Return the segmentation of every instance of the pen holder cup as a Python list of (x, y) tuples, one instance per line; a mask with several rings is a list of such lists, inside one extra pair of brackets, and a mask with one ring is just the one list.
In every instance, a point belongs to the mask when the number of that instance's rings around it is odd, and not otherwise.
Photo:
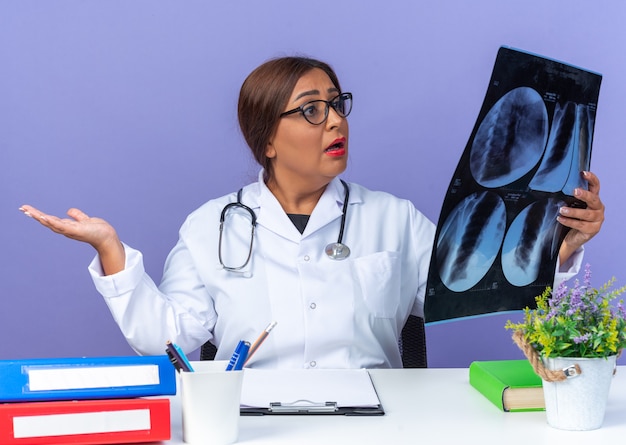
[(241, 391), (244, 371), (225, 371), (228, 361), (202, 361), (193, 363), (194, 372), (180, 372), (182, 411), (183, 439), (185, 443), (196, 445), (225, 445), (237, 442), (239, 426)]

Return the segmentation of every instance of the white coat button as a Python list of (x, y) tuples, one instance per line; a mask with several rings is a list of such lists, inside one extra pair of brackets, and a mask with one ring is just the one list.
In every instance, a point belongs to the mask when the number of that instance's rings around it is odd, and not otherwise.
[(310, 261), (310, 257), (309, 255), (305, 255), (304, 257), (304, 261), (308, 261), (306, 262)]
[(310, 306), (311, 309), (315, 309), (316, 307), (316, 303), (311, 303)]
[(316, 361), (311, 361), (309, 365), (311, 366), (309, 367), (315, 367), (316, 365)]

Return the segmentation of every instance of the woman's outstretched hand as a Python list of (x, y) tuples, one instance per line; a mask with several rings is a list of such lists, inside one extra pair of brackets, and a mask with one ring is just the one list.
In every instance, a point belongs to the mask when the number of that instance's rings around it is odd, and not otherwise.
[(71, 218), (60, 218), (56, 216), (46, 214), (29, 205), (23, 205), (20, 209), (24, 214), (36, 220), (41, 224), (56, 233), (61, 234), (69, 238), (90, 244), (98, 252), (102, 266), (105, 275), (115, 274), (125, 268), (125, 255), (123, 247), (114, 228), (106, 221), (100, 218), (91, 217), (80, 210), (75, 208), (68, 209), (67, 215)]

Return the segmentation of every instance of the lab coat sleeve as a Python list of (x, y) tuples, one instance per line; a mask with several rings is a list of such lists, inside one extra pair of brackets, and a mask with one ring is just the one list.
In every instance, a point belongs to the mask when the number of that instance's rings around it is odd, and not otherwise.
[[(191, 352), (211, 338), (211, 323), (215, 318), (210, 300), (196, 273), (188, 251), (181, 239), (168, 257), (168, 268), (176, 270), (176, 280), (170, 281), (166, 292), (159, 289), (145, 271), (141, 252), (125, 245), (126, 261), (125, 270), (112, 275), (103, 276), (99, 258), (96, 256), (90, 265), (89, 270), (97, 290), (102, 294), (115, 320), (132, 348), (138, 353), (144, 355), (159, 355), (164, 353), (167, 340), (177, 343), (185, 352)], [(185, 301), (184, 307), (179, 301)]]
[(425, 294), (429, 269), (436, 229), (436, 226), (425, 216), (417, 210), (414, 210), (412, 221), (413, 229), (413, 234), (412, 247), (413, 253), (416, 257), (417, 266), (418, 286), (416, 290), (415, 302), (411, 311), (411, 314), (419, 317), (424, 318), (424, 312)]
[(553, 288), (555, 289), (563, 282), (568, 280), (578, 274), (581, 269), (583, 259), (584, 255), (584, 246), (576, 250), (562, 266), (557, 260), (557, 264)]

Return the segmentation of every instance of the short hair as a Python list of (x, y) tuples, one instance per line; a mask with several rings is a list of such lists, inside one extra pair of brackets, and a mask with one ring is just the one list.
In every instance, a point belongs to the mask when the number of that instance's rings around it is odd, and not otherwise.
[(265, 154), (268, 143), (274, 134), (280, 120), (280, 116), (286, 106), (296, 84), (303, 75), (316, 68), (323, 70), (337, 89), (341, 91), (337, 76), (333, 69), (326, 63), (315, 59), (304, 57), (282, 57), (269, 60), (258, 67), (250, 73), (242, 85), (239, 96), (238, 109), (238, 118), (241, 131), (255, 159), (265, 170), (266, 180), (272, 176), (270, 159)]

